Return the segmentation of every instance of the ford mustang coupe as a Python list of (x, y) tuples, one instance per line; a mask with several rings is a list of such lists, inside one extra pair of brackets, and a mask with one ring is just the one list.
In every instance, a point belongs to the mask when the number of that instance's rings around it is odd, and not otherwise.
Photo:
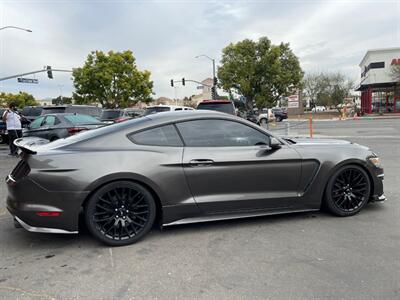
[(324, 207), (337, 216), (350, 216), (359, 212), (368, 202), (386, 200), (383, 191), (383, 171), (378, 156), (366, 147), (346, 141), (322, 139), (284, 139), (276, 137), (255, 124), (231, 115), (209, 111), (183, 111), (151, 115), (85, 132), (46, 144), (24, 138), (15, 141), (20, 150), (20, 161), (6, 179), (8, 190), (7, 206), (17, 225), (33, 232), (52, 233), (77, 233), (79, 216), (82, 212), (88, 228), (95, 238), (109, 245), (116, 246), (134, 243), (144, 236), (156, 222), (162, 226), (194, 222), (248, 217), (293, 212), (314, 211)]

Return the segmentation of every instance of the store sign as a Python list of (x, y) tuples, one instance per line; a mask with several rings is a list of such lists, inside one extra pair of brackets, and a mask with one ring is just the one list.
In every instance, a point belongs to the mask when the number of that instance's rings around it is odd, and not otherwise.
[(396, 59), (397, 58), (394, 58), (391, 63), (391, 65), (400, 65), (400, 58)]
[(299, 102), (288, 102), (288, 108), (299, 108)]
[(288, 96), (288, 102), (298, 102), (299, 100), (299, 99), (298, 95), (290, 95), (292, 96)]

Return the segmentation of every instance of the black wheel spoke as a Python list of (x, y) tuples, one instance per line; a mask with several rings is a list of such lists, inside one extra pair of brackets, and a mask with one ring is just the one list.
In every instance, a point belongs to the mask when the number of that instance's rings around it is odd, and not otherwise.
[(368, 179), (365, 173), (361, 171), (357, 168), (349, 168), (344, 170), (337, 175), (331, 189), (331, 196), (333, 201), (337, 208), (345, 212), (350, 212), (355, 210), (360, 207), (368, 195), (366, 194), (369, 192), (368, 183)]
[(98, 197), (95, 205), (92, 219), (96, 226), (102, 234), (114, 240), (122, 240), (129, 239), (139, 234), (148, 223), (150, 214), (148, 199), (146, 197), (141, 191), (130, 187), (118, 187), (107, 191), (102, 196)]

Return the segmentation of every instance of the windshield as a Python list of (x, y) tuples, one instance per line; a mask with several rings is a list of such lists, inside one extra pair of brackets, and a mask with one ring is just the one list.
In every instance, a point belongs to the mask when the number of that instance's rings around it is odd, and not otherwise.
[(106, 111), (108, 110), (104, 111), (103, 111), (100, 117), (103, 120), (110, 120), (118, 118), (120, 116), (121, 112), (120, 110), (112, 110)]
[(75, 114), (77, 115), (65, 115), (64, 118), (74, 124), (103, 124), (99, 120), (91, 116), (87, 115)]
[(166, 107), (160, 106), (162, 107), (150, 107), (146, 108), (145, 114), (143, 115), (148, 115), (157, 113), (161, 112), (165, 112), (170, 111), (170, 107)]
[[(46, 114), (61, 113), (65, 112), (66, 107), (52, 107), (50, 108), (42, 108), (41, 111), (43, 111), (42, 114)], [(31, 113), (36, 113), (32, 111), (31, 111)]]
[(199, 110), (212, 110), (226, 113), (231, 114), (235, 114), (234, 108), (232, 104), (230, 103), (200, 103), (197, 108)]

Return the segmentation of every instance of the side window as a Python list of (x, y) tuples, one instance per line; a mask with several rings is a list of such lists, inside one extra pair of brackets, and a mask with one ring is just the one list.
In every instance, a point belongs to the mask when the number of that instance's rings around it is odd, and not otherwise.
[(59, 124), (61, 122), (54, 116), (47, 116), (43, 124), (45, 127), (45, 125), (47, 126), (51, 126)]
[(174, 126), (172, 125), (168, 125), (150, 129), (146, 130), (136, 133), (131, 134), (129, 137), (134, 143), (143, 145), (160, 146), (184, 146)]
[(186, 146), (197, 147), (221, 147), (244, 146), (267, 145), (269, 142), (269, 136), (251, 127), (234, 121), (211, 119), (206, 119), (204, 120), (200, 120), (184, 122), (176, 124), (184, 140)]
[(175, 111), (179, 111), (183, 109), (181, 108), (175, 108)]
[(37, 118), (33, 121), (32, 122), (30, 125), (30, 129), (36, 129), (40, 127), (45, 117), (40, 117), (38, 118)]

